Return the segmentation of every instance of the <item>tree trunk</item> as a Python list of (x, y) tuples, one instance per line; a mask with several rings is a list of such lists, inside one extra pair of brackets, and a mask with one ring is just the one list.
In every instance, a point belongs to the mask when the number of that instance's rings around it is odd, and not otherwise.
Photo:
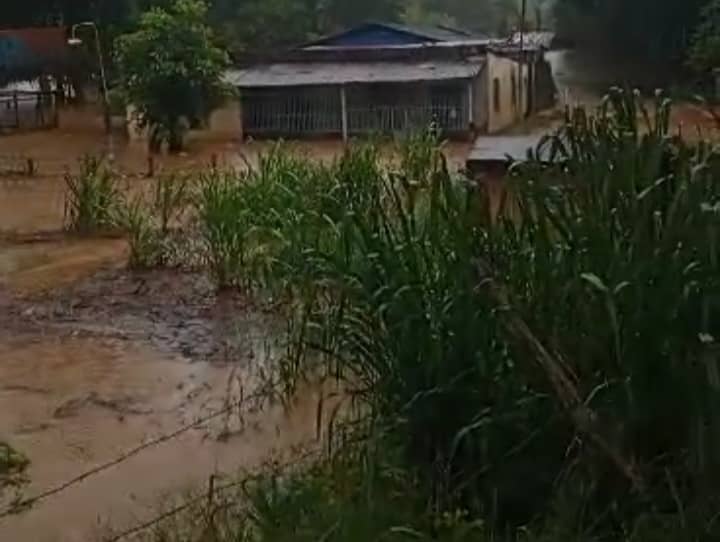
[(185, 131), (183, 128), (181, 119), (175, 119), (169, 123), (168, 136), (168, 152), (173, 153), (178, 153), (184, 150), (184, 139)]

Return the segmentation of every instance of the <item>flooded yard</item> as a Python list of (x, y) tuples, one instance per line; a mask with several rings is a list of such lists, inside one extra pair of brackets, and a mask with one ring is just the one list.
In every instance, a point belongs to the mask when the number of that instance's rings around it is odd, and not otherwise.
[[(14, 496), (10, 491), (0, 497), (0, 540), (40, 542), (102, 540), (108, 524), (120, 530), (153, 517), (166, 496), (207, 485), (210, 475), (250, 469), (273, 459), (281, 459), (317, 442), (317, 414), (321, 391), (310, 386), (284, 405), (253, 394), (268, 363), (283, 354), (275, 319), (240, 295), (216, 295), (206, 275), (174, 270), (134, 273), (126, 270), (128, 247), (122, 238), (76, 238), (62, 233), (65, 195), (64, 171), (74, 168), (81, 154), (103, 151), (103, 131), (72, 126), (57, 131), (0, 137), (0, 157), (20, 165), (30, 156), (38, 167), (33, 177), (5, 172), (0, 178), (0, 441), (6, 441), (29, 458), (28, 483), (22, 496), (31, 498), (152, 440), (185, 428), (181, 433), (34, 504), (30, 509), (3, 517)], [(157, 168), (198, 168), (214, 159), (241, 167), (269, 145), (208, 140), (192, 140), (188, 155), (159, 159)], [(115, 166), (125, 174), (123, 187), (130, 191), (146, 187), (152, 181), (144, 177), (148, 159), (143, 146), (126, 143), (116, 148)], [(339, 144), (316, 147), (316, 155), (330, 157), (343, 149)], [(195, 423), (218, 412), (224, 413), (202, 423)]]
[[(318, 410), (323, 394), (317, 386), (308, 386), (286, 405), (266, 401), (261, 405), (244, 401), (258, 386), (269, 364), (284, 353), (274, 316), (239, 293), (217, 295), (206, 275), (187, 270), (127, 271), (127, 241), (117, 238), (79, 238), (63, 234), (65, 199), (64, 173), (75, 168), (81, 155), (107, 151), (107, 141), (99, 124), (85, 125), (78, 121), (55, 131), (0, 137), (0, 216), (0, 438), (28, 456), (31, 461), (24, 496), (32, 498), (153, 439), (186, 428), (177, 435), (36, 503), (23, 513), (2, 517), (12, 495), (0, 495), (0, 540), (38, 542), (100, 540), (107, 524), (121, 529), (151, 518), (162, 498), (187, 488), (203, 486), (213, 473), (230, 473), (293, 453), (299, 447), (318, 443)], [(186, 155), (156, 158), (155, 169), (191, 171), (213, 162), (239, 168), (254, 164), (273, 143), (247, 143), (207, 136), (192, 138)], [(147, 176), (148, 157), (143, 144), (117, 141), (113, 146), (115, 168), (122, 173), (122, 188), (129, 193), (147, 189), (155, 181)], [(301, 155), (330, 160), (344, 150), (341, 142), (305, 142), (292, 144)], [(452, 169), (462, 168), (471, 144), (451, 143), (445, 149)], [(30, 157), (35, 169), (32, 176), (22, 173), (22, 166)], [(201, 424), (193, 422), (224, 409), (229, 412)], [(19, 170), (8, 174), (1, 160)]]
[(31, 459), (25, 496), (34, 496), (154, 438), (193, 424), (196, 420), (234, 405), (228, 412), (149, 449), (36, 505), (23, 513), (0, 518), (0, 540), (67, 541), (99, 539), (107, 523), (120, 528), (151, 517), (164, 496), (205, 484), (212, 473), (229, 473), (289, 454), (295, 447), (314, 442), (319, 391), (306, 389), (290, 406), (241, 400), (256, 388), (258, 369), (279, 353), (271, 318), (238, 296), (217, 298), (205, 277), (172, 271), (135, 274), (122, 269), (123, 243), (117, 240), (61, 241), (2, 247), (0, 312), (0, 436)]
[[(80, 158), (86, 155), (109, 155), (108, 139), (97, 118), (85, 112), (70, 112), (62, 115), (60, 128), (56, 130), (24, 133), (7, 136), (0, 135), (0, 237), (9, 233), (25, 235), (40, 231), (58, 231), (63, 225), (65, 188), (63, 178), (66, 172), (77, 170)], [(191, 171), (206, 167), (214, 162), (224, 167), (244, 168), (257, 163), (258, 156), (269, 151), (278, 142), (268, 141), (253, 141), (245, 142), (208, 132), (190, 134), (186, 154), (154, 156), (151, 168), (146, 143), (141, 140), (129, 140), (121, 134), (114, 134), (112, 140), (112, 165), (122, 176), (122, 184), (128, 190), (140, 189), (154, 182), (147, 175), (152, 168), (155, 174), (171, 170)], [(300, 156), (324, 160), (332, 160), (343, 152), (345, 145), (339, 140), (321, 140), (285, 143)], [(471, 142), (449, 142), (445, 148), (450, 167), (456, 170), (464, 167), (465, 158), (471, 146)], [(33, 176), (27, 176), (28, 160), (32, 160)]]

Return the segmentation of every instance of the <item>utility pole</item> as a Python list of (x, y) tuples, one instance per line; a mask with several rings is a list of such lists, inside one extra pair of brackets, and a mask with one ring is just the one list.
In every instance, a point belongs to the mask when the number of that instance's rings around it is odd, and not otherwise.
[(524, 74), (523, 66), (525, 59), (525, 30), (527, 10), (527, 0), (522, 0), (521, 6), (520, 23), (519, 48), (519, 75), (518, 86), (521, 92), (519, 92), (520, 98), (520, 104), (524, 118), (528, 115), (527, 107), (529, 100), (529, 82), (526, 86), (523, 78)]
[(84, 43), (77, 35), (78, 28), (87, 27), (92, 28), (94, 32), (95, 44), (101, 82), (101, 86), (103, 103), (103, 112), (105, 129), (107, 137), (107, 149), (110, 159), (114, 161), (114, 148), (112, 132), (110, 107), (108, 86), (99, 28), (95, 22), (89, 21), (74, 24), (71, 28), (71, 36), (68, 40), (69, 46), (78, 46)]

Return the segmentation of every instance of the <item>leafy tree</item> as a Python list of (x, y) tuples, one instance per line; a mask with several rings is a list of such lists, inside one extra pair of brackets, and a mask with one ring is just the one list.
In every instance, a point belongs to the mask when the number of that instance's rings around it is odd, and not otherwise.
[(704, 73), (716, 68), (720, 68), (720, 0), (711, 0), (703, 9), (701, 16), (701, 22), (693, 36), (692, 45), (689, 52), (689, 64), (698, 71)]
[(210, 19), (231, 50), (239, 52), (261, 52), (273, 48), (300, 44), (316, 33), (320, 22), (316, 0), (215, 0), (210, 7)]
[(296, 45), (309, 39), (340, 30), (367, 20), (401, 21), (401, 1), (395, 0), (212, 0), (210, 11), (211, 22), (220, 32), (231, 49), (238, 52), (262, 52), (272, 48)]
[(227, 95), (230, 90), (222, 83), (222, 75), (229, 62), (225, 52), (214, 44), (214, 33), (205, 23), (207, 7), (201, 0), (178, 0), (167, 9), (154, 8), (142, 15), (138, 30), (120, 37), (117, 44), (117, 57), (122, 85), (129, 103), (133, 105), (139, 126), (149, 129), (150, 148), (157, 152), (166, 141), (170, 151), (175, 152), (183, 148), (185, 134), (190, 125), (201, 123)]
[[(404, 15), (405, 20), (414, 24), (447, 24), (494, 36), (504, 37), (508, 35), (510, 31), (519, 27), (522, 17), (522, 0), (489, 0), (470, 2), (463, 0), (415, 0), (407, 3)], [(527, 0), (525, 19), (526, 23), (526, 28), (530, 29), (542, 27), (547, 9), (548, 0)]]
[(607, 54), (633, 58), (668, 67), (668, 63), (676, 63), (685, 57), (688, 36), (697, 23), (701, 8), (706, 0), (556, 0), (555, 11), (558, 32), (562, 37), (574, 41), (580, 46), (590, 47)]
[(361, 22), (370, 20), (393, 21), (399, 21), (401, 16), (401, 4), (405, 4), (399, 0), (327, 0), (321, 8), (327, 22), (327, 30), (333, 31), (340, 30)]

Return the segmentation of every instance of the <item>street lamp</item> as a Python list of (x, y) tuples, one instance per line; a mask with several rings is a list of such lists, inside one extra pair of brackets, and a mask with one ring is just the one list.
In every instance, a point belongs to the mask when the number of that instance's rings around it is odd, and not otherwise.
[[(84, 27), (92, 27), (94, 31), (94, 35), (96, 44), (96, 52), (98, 60), (102, 87), (102, 91), (104, 106), (104, 118), (106, 133), (111, 134), (110, 111), (108, 88), (99, 30), (97, 24), (91, 21), (75, 23), (71, 28), (71, 35), (67, 42), (72, 47), (76, 47), (83, 44), (83, 40), (77, 36), (78, 29)], [(112, 144), (111, 138), (109, 143)]]

